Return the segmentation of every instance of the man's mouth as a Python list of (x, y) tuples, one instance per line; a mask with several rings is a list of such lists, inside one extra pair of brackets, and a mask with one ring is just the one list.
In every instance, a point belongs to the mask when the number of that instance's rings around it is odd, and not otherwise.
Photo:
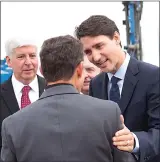
[(102, 66), (103, 68), (103, 66), (108, 60), (107, 58), (105, 61), (97, 63), (96, 65), (101, 68)]
[(32, 69), (25, 69), (24, 71), (28, 72), (34, 70)]
[(90, 84), (90, 81), (84, 81), (85, 86), (86, 85)]

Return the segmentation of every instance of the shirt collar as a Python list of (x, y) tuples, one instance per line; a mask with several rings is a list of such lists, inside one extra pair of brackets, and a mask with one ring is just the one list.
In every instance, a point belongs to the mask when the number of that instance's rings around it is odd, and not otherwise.
[(38, 92), (39, 92), (38, 84), (39, 86), (38, 81), (37, 74), (36, 77), (34, 79), (29, 85), (33, 91)]
[[(126, 55), (125, 59), (123, 63), (118, 70), (114, 75), (116, 77), (122, 80), (124, 80), (127, 69), (130, 59), (130, 55), (126, 52), (125, 51)], [(109, 80), (110, 81), (113, 75), (112, 73), (107, 73)]]
[[(16, 79), (14, 73), (12, 76), (12, 83), (14, 90), (14, 91), (16, 94), (20, 93), (22, 89), (25, 85)], [(38, 83), (38, 80), (37, 75), (34, 79), (29, 85), (31, 87), (31, 91), (32, 90), (36, 92), (38, 92), (38, 85), (37, 87)]]

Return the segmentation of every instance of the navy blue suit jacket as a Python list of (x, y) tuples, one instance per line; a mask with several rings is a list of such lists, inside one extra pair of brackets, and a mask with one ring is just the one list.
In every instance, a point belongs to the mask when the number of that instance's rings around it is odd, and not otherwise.
[[(143, 62), (137, 60), (131, 57), (126, 73), (122, 90), (120, 103), (119, 104), (120, 108), (125, 120), (125, 124), (131, 131), (135, 133), (138, 138), (140, 146), (140, 162), (147, 161), (153, 156), (157, 154), (160, 150), (160, 92), (160, 83), (159, 68), (153, 65)], [(107, 100), (108, 98), (108, 80), (109, 82), (108, 75), (103, 72), (91, 80), (90, 86), (90, 90), (89, 94), (94, 97)]]

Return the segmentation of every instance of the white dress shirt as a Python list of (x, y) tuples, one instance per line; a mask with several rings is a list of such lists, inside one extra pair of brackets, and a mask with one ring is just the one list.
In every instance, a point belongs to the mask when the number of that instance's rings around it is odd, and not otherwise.
[[(116, 73), (115, 72), (114, 76), (122, 80), (118, 81), (118, 84), (117, 82), (119, 89), (120, 93), (120, 97), (121, 96), (123, 85), (125, 76), (128, 66), (130, 60), (130, 56), (127, 52), (126, 55), (125, 59), (123, 63)], [(135, 139), (136, 144), (134, 149), (133, 152), (134, 153), (138, 153), (139, 151), (139, 142), (137, 137), (133, 132), (133, 135)], [(111, 79), (113, 75), (112, 73), (107, 73), (109, 79), (108, 86), (108, 99), (110, 99), (109, 96), (110, 96), (109, 93), (112, 85), (111, 80)]]
[[(22, 89), (24, 86), (27, 86), (25, 85), (19, 81), (15, 78), (14, 73), (12, 76), (12, 82), (13, 88), (18, 104), (20, 109), (21, 109), (21, 105)], [(32, 103), (38, 99), (39, 99), (39, 87), (37, 75), (34, 79), (29, 85), (31, 88), (31, 90), (29, 92), (29, 98), (31, 102)]]

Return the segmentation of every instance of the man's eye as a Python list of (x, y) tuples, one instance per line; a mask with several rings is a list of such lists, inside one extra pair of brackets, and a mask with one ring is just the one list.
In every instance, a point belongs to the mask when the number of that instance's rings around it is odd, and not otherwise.
[(85, 50), (85, 54), (87, 55), (91, 54), (91, 50)]
[(101, 49), (103, 46), (104, 45), (100, 44), (96, 46), (97, 49)]
[(24, 56), (18, 56), (18, 58), (24, 58)]
[(29, 56), (33, 58), (37, 56), (35, 55), (31, 55), (32, 56)]

